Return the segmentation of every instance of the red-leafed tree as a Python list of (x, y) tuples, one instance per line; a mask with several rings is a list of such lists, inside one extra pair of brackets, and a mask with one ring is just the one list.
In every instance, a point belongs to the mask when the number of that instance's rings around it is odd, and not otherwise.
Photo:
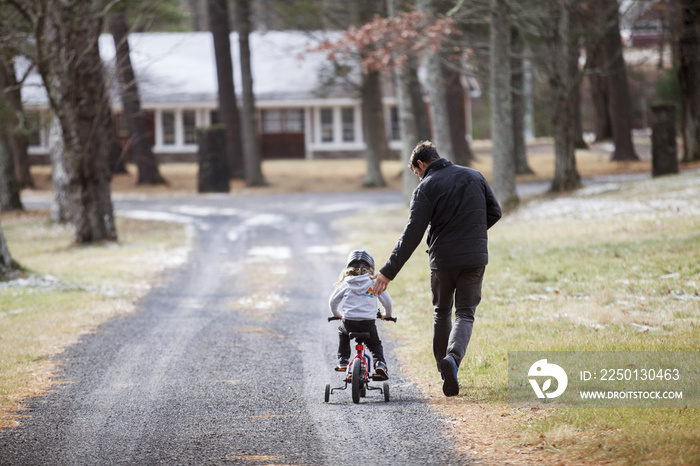
[(433, 22), (427, 13), (415, 11), (401, 12), (392, 17), (381, 17), (376, 15), (373, 20), (360, 27), (350, 26), (339, 39), (323, 41), (316, 49), (327, 52), (329, 59), (334, 60), (349, 56), (361, 57), (360, 63), (365, 71), (374, 70), (390, 71), (396, 67), (408, 64), (413, 59), (421, 56), (424, 52), (437, 53), (446, 38), (457, 32), (454, 19), (438, 16)]
[[(406, 77), (407, 70), (414, 69), (425, 53), (437, 55), (446, 38), (457, 32), (454, 21), (450, 18), (440, 17), (432, 18), (427, 12), (410, 11), (397, 13), (389, 17), (374, 16), (373, 20), (359, 27), (350, 27), (336, 40), (322, 42), (315, 50), (327, 52), (329, 59), (335, 62), (356, 60), (361, 65), (364, 77), (375, 76), (379, 71), (390, 72), (395, 70), (399, 76)], [(378, 173), (379, 158), (368, 155), (368, 175), (373, 170)], [(398, 112), (405, 115), (405, 109)], [(403, 105), (401, 99), (398, 105)]]

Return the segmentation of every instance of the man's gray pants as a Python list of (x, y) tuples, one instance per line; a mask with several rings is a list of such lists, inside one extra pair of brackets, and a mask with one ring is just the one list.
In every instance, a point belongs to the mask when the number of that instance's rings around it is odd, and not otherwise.
[[(433, 351), (435, 359), (438, 363), (449, 354), (459, 366), (464, 356), (471, 337), (476, 309), (481, 300), (481, 292), (485, 266), (475, 268), (447, 270), (431, 270), (431, 288), (433, 296), (434, 315), (433, 334)], [(455, 309), (455, 320), (453, 326), (452, 319), (452, 312), (453, 304)]]

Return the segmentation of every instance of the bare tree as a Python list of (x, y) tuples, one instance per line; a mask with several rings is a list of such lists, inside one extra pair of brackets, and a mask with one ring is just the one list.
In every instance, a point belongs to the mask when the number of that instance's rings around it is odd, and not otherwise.
[(110, 193), (110, 172), (108, 164), (110, 141), (104, 134), (104, 115), (109, 106), (106, 90), (103, 66), (99, 53), (98, 42), (108, 4), (108, 0), (94, 0), (67, 4), (48, 0), (39, 0), (30, 3), (17, 0), (8, 0), (32, 27), (37, 51), (37, 67), (42, 77), (48, 95), (51, 108), (60, 121), (66, 157), (66, 170), (70, 180), (68, 187), (71, 204), (71, 220), (75, 227), (74, 242), (84, 243), (117, 239)]
[[(632, 112), (627, 76), (620, 33), (619, 14), (619, 5), (617, 0), (607, 0), (597, 3), (589, 15), (589, 22), (582, 21), (583, 31), (590, 32), (583, 36), (588, 44), (587, 48), (590, 61), (587, 65), (588, 73), (598, 73), (600, 77), (591, 81), (593, 91), (600, 95), (594, 95), (594, 102), (598, 123), (596, 123), (597, 139), (607, 136), (608, 129), (611, 133), (615, 147), (612, 159), (619, 161), (640, 159), (635, 151), (632, 140), (631, 124)], [(583, 16), (582, 9), (578, 8), (576, 16)], [(591, 32), (600, 30), (602, 33)]]
[(6, 49), (4, 53), (0, 53), (0, 94), (0, 100), (6, 101), (7, 107), (3, 120), (6, 122), (10, 147), (13, 156), (16, 181), (19, 189), (35, 186), (30, 171), (28, 152), (27, 124), (21, 97), (21, 83), (16, 76), (14, 61), (10, 51)]
[(474, 155), (468, 140), (466, 132), (467, 125), (466, 118), (466, 107), (465, 102), (466, 96), (466, 92), (462, 83), (462, 70), (458, 68), (461, 64), (449, 58), (457, 59), (454, 57), (443, 56), (441, 69), (445, 88), (445, 94), (451, 140), (456, 165), (468, 166), (473, 161)]
[(253, 87), (253, 79), (251, 66), (249, 38), (252, 29), (250, 0), (236, 0), (235, 18), (238, 26), (240, 54), (240, 59), (243, 93), (243, 132), (245, 171), (246, 186), (263, 186), (267, 184), (264, 178), (262, 170), (262, 160), (260, 140), (259, 136)]
[(61, 123), (58, 117), (52, 113), (51, 121), (49, 131), (49, 151), (51, 158), (52, 171), (51, 174), (53, 189), (53, 196), (51, 204), (51, 217), (54, 222), (62, 224), (71, 222), (71, 214), (72, 208), (70, 194), (70, 175), (67, 171), (68, 161), (73, 158), (65, 152)]
[(12, 277), (15, 272), (20, 269), (19, 264), (12, 258), (3, 233), (2, 227), (0, 225), (0, 280), (5, 280), (8, 278)]
[(231, 51), (228, 0), (208, 0), (209, 25), (213, 38), (217, 72), (219, 112), (220, 120), (225, 127), (226, 143), (226, 152), (230, 178), (245, 178), (243, 155), (243, 144), (241, 134), (241, 124), (233, 76), (233, 67)]
[(18, 121), (16, 111), (17, 102), (13, 102), (11, 98), (15, 95), (13, 88), (16, 92), (19, 88), (14, 74), (15, 72), (11, 57), (8, 57), (8, 52), (0, 49), (0, 211), (6, 212), (14, 210), (22, 210), (23, 208), (20, 198), (20, 186), (17, 180), (14, 158), (10, 140), (12, 133), (17, 131)]
[(680, 0), (680, 13), (679, 62), (678, 74), (681, 87), (682, 103), (683, 162), (690, 162), (700, 160), (700, 84), (700, 33), (700, 2), (696, 0)]
[(527, 158), (527, 150), (525, 138), (525, 121), (526, 107), (525, 94), (524, 43), (521, 32), (515, 27), (511, 27), (511, 83), (513, 142), (513, 149), (515, 160), (515, 174), (532, 174), (533, 172), (529, 165)]
[(419, 128), (417, 113), (422, 110), (425, 114), (425, 107), (421, 99), (417, 104), (412, 97), (411, 84), (411, 79), (417, 80), (417, 74), (415, 68), (403, 64), (395, 69), (395, 84), (397, 99), (397, 107), (402, 143), (401, 159), (402, 163), (402, 190), (405, 202), (409, 203), (414, 189), (417, 187), (419, 180), (408, 167), (411, 152), (418, 142), (430, 139), (429, 127), (423, 134)]
[(492, 138), (493, 144), (493, 177), (492, 184), (494, 193), (502, 206), (507, 208), (518, 204), (515, 179), (515, 161), (513, 131), (513, 105), (511, 85), (512, 74), (511, 67), (511, 34), (512, 28), (510, 18), (512, 14), (507, 0), (491, 0), (491, 10), (492, 14), (490, 23), (491, 59), (490, 73)]
[[(440, 54), (427, 49), (423, 51), (422, 63), (427, 72), (427, 81), (425, 84), (430, 103), (430, 112), (432, 123), (434, 144), (435, 143), (442, 156), (452, 161), (456, 160), (450, 132), (449, 114), (446, 103), (446, 93), (444, 79), (442, 73)], [(432, 0), (417, 0), (418, 10), (428, 14), (431, 18), (435, 16)]]
[(606, 55), (610, 61), (610, 71), (608, 77), (609, 95), (609, 110), (615, 147), (612, 159), (617, 161), (638, 160), (639, 158), (635, 151), (632, 141), (632, 109), (625, 63), (622, 51), (622, 43), (619, 30), (619, 5), (617, 0), (608, 0), (608, 15), (604, 24), (610, 25), (601, 40), (606, 51)]
[[(575, 108), (574, 95), (582, 74), (576, 73), (571, 65), (573, 54), (577, 53), (577, 38), (573, 36), (570, 23), (571, 13), (575, 0), (563, 0), (555, 3), (545, 1), (532, 5), (523, 6), (517, 14), (521, 17), (528, 17), (544, 49), (542, 64), (550, 85), (551, 114), (554, 137), (555, 165), (554, 176), (550, 189), (556, 192), (576, 189), (581, 186), (580, 175), (577, 169), (574, 146), (575, 128), (573, 112)], [(535, 15), (529, 15), (526, 8), (536, 9)]]
[[(608, 91), (607, 82), (601, 73), (595, 72), (589, 72), (588, 77), (591, 99), (593, 106), (593, 131), (596, 142), (612, 139), (612, 126), (608, 109)], [(603, 54), (597, 53), (596, 48), (590, 46), (587, 52), (587, 58), (586, 67), (593, 70), (602, 69), (604, 62)]]
[[(20, 190), (15, 175), (14, 161), (10, 146), (8, 131), (6, 125), (0, 125), (0, 211), (5, 212), (16, 210), (22, 210), (23, 208), (20, 198)], [(0, 101), (0, 119), (8, 110), (7, 105), (3, 105), (4, 102)]]
[(147, 184), (151, 185), (164, 184), (165, 182), (159, 171), (158, 165), (152, 150), (151, 142), (142, 110), (138, 87), (131, 61), (125, 3), (121, 2), (113, 7), (108, 19), (109, 28), (114, 40), (116, 53), (116, 69), (119, 81), (125, 119), (128, 135), (128, 148), (138, 169), (137, 184)]
[[(410, 60), (405, 64), (396, 66), (394, 70), (394, 81), (397, 103), (397, 107), (402, 144), (401, 156), (402, 168), (402, 190), (404, 201), (408, 204), (411, 199), (413, 190), (417, 187), (419, 180), (408, 167), (411, 152), (418, 142), (430, 139), (430, 132), (426, 109), (422, 101), (422, 94), (418, 80), (415, 60)], [(397, 16), (397, 0), (388, 0), (388, 15), (393, 18)], [(414, 99), (414, 93), (411, 88), (416, 86), (418, 87), (418, 99)], [(423, 130), (420, 122), (421, 116), (425, 121)], [(399, 50), (393, 53), (398, 54)]]
[(383, 113), (380, 73), (376, 71), (368, 71), (363, 73), (361, 90), (362, 96), (362, 117), (366, 146), (367, 170), (364, 182), (364, 187), (376, 187), (387, 186), (381, 171), (382, 152), (388, 148)]

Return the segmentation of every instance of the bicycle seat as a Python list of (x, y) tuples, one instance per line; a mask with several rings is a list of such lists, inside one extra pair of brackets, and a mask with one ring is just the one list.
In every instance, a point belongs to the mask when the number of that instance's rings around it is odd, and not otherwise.
[(354, 339), (355, 340), (359, 343), (368, 341), (370, 337), (370, 333), (368, 332), (350, 332), (349, 335), (350, 339)]

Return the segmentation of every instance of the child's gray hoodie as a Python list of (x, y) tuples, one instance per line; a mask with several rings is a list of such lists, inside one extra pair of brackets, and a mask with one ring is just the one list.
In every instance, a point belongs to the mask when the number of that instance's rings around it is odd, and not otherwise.
[(389, 294), (386, 290), (378, 298), (374, 293), (373, 287), (375, 282), (371, 279), (369, 274), (346, 277), (342, 283), (338, 286), (331, 296), (329, 303), (330, 309), (334, 316), (339, 317), (342, 315), (346, 320), (375, 320), (378, 308), (378, 300), (385, 310), (385, 315), (391, 318), (392, 310), (392, 301)]

